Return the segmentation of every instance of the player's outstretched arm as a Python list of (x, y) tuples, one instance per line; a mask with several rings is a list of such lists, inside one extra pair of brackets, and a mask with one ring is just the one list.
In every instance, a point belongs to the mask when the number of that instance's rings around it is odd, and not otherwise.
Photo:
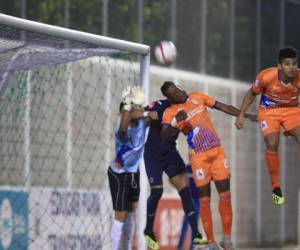
[[(240, 110), (237, 108), (231, 105), (228, 105), (221, 102), (217, 102), (214, 108), (227, 114), (234, 116), (238, 116), (240, 114)], [(247, 118), (248, 118), (253, 121), (256, 121), (257, 118), (256, 115), (251, 114), (247, 113), (243, 115)]]
[(158, 114), (156, 111), (145, 111), (145, 109), (143, 108), (136, 108), (131, 111), (131, 118), (134, 120), (144, 118), (146, 121), (146, 125), (149, 126), (151, 122), (152, 121), (157, 120), (159, 119)]
[[(236, 120), (235, 125), (238, 129), (242, 129), (244, 126), (244, 117), (248, 117), (247, 116), (246, 112), (255, 99), (256, 95), (252, 90), (252, 88), (250, 88), (246, 93), (244, 96), (243, 100), (241, 105), (240, 112)], [(249, 119), (251, 119), (250, 117)], [(257, 121), (257, 118), (256, 119)]]

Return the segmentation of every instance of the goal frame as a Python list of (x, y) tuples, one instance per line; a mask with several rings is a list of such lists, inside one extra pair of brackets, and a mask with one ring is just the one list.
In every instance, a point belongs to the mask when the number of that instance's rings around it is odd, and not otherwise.
[[(150, 46), (144, 44), (132, 42), (124, 40), (89, 33), (47, 24), (11, 16), (0, 13), (0, 24), (24, 30), (61, 38), (95, 45), (124, 51), (134, 53), (140, 56), (139, 62), (140, 74), (140, 84), (144, 90), (147, 103), (149, 100), (149, 85), (150, 63)], [(146, 244), (144, 238), (143, 231), (145, 223), (146, 215), (147, 186), (147, 179), (143, 163), (140, 169), (140, 195), (139, 204), (137, 212), (137, 239), (138, 249), (146, 249)], [(25, 167), (26, 172), (30, 171)]]

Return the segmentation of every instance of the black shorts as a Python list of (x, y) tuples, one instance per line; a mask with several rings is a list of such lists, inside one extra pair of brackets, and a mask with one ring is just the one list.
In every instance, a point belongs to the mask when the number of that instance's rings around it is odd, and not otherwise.
[(111, 195), (112, 198), (113, 208), (116, 211), (125, 211), (131, 208), (130, 204), (135, 202), (138, 201), (139, 197), (140, 189), (139, 176), (139, 172), (135, 173), (115, 173), (109, 166), (108, 171), (108, 176)]
[(169, 178), (171, 178), (181, 173), (185, 173), (185, 164), (176, 147), (165, 148), (161, 148), (154, 144), (154, 145), (149, 143), (145, 145), (144, 156), (145, 167), (149, 182), (150, 186), (163, 185), (163, 171), (167, 174)]

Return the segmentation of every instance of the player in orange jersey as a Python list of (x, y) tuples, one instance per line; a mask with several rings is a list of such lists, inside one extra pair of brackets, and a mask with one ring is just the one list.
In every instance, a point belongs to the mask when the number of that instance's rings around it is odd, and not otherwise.
[[(221, 217), (224, 236), (220, 244), (225, 250), (234, 250), (231, 240), (232, 212), (230, 186), (230, 175), (229, 168), (226, 157), (219, 138), (215, 130), (208, 112), (207, 107), (213, 108), (235, 116), (239, 115), (239, 110), (233, 106), (224, 104), (216, 101), (211, 97), (199, 92), (187, 93), (172, 82), (166, 81), (161, 88), (162, 94), (168, 98), (172, 104), (170, 107), (165, 110), (163, 118), (162, 139), (167, 141), (171, 139), (173, 134), (179, 130), (186, 135), (189, 148), (189, 160), (192, 167), (194, 181), (199, 190), (200, 200), (200, 213), (206, 235), (209, 242), (209, 249), (219, 249), (214, 239), (212, 218), (210, 204), (211, 191), (210, 184), (211, 180), (214, 181), (219, 194), (219, 209)], [(245, 116), (250, 118), (256, 121), (256, 116), (246, 114)]]
[(297, 51), (293, 48), (282, 48), (279, 52), (279, 62), (277, 67), (268, 68), (260, 72), (257, 76), (255, 81), (252, 86), (245, 95), (242, 102), (240, 114), (237, 119), (235, 124), (238, 129), (244, 128), (244, 114), (255, 99), (256, 95), (261, 94), (261, 99), (258, 112), (258, 119), (266, 147), (265, 156), (271, 181), (273, 202), (279, 205), (283, 204), (285, 200), (281, 190), (279, 178), (279, 156), (278, 152), (280, 128), (283, 127), (286, 135), (291, 135), (296, 139), (300, 153), (300, 109), (298, 106), (298, 99), (300, 92), (300, 71), (297, 65)]

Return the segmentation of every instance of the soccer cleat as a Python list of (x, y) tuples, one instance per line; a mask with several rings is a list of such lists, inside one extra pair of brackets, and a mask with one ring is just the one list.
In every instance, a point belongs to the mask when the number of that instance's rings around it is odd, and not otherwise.
[(217, 243), (213, 242), (211, 243), (210, 243), (206, 246), (208, 246), (208, 250), (220, 250), (219, 245), (218, 247)]
[(144, 232), (145, 238), (146, 238), (146, 242), (149, 249), (150, 248), (152, 250), (159, 250), (160, 248), (158, 242), (157, 242), (153, 232), (149, 233)]
[(231, 242), (231, 238), (227, 236), (223, 236), (222, 240), (220, 242), (220, 246), (225, 250), (234, 250), (233, 243)]
[(200, 245), (207, 244), (208, 242), (208, 240), (199, 233), (197, 233), (195, 237), (193, 239), (192, 244), (195, 245)]
[(272, 192), (272, 196), (273, 202), (277, 205), (281, 205), (285, 203), (285, 199), (283, 195), (282, 196), (282, 192), (280, 188), (281, 187), (278, 187), (274, 188)]

